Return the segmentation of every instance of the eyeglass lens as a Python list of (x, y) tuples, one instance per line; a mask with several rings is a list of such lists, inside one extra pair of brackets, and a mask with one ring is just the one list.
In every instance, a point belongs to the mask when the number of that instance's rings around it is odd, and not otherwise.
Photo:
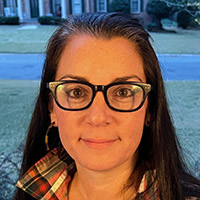
[(57, 100), (62, 107), (69, 109), (79, 109), (84, 107), (88, 105), (90, 102), (92, 98), (93, 92), (92, 88), (87, 85), (78, 83), (65, 83), (57, 86), (56, 93)]
[[(110, 106), (116, 109), (123, 110), (132, 110), (138, 108), (142, 102), (144, 97), (144, 92), (142, 87), (138, 85), (130, 84), (116, 84), (118, 85), (113, 85), (107, 89), (107, 99)], [(93, 97), (93, 89), (89, 86), (85, 84), (79, 83), (64, 83), (59, 85), (58, 85), (56, 89), (56, 97), (59, 104), (63, 107), (67, 109), (80, 109), (86, 107), (91, 101)]]
[(114, 85), (108, 89), (107, 94), (108, 101), (111, 106), (117, 109), (122, 110), (132, 110), (140, 106), (141, 103), (143, 99), (143, 90), (140, 86), (129, 84), (123, 84), (121, 85)]

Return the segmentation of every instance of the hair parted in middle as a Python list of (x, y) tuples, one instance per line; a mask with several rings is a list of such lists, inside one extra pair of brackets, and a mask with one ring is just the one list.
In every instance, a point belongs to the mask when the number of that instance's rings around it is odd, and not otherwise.
[[(55, 81), (56, 73), (60, 58), (64, 49), (72, 37), (80, 35), (87, 35), (105, 40), (109, 40), (115, 37), (123, 37), (136, 45), (137, 50), (142, 59), (144, 71), (146, 77), (147, 83), (151, 84), (153, 88), (148, 98), (148, 106), (147, 111), (150, 117), (150, 122), (147, 127), (144, 125), (143, 137), (139, 146), (139, 159), (136, 168), (130, 177), (128, 184), (129, 186), (134, 185), (137, 189), (144, 172), (149, 169), (155, 169), (161, 195), (163, 200), (176, 199), (182, 199), (182, 195), (180, 180), (180, 171), (184, 170), (184, 166), (179, 151), (180, 151), (174, 128), (169, 113), (159, 62), (150, 42), (150, 36), (140, 24), (132, 16), (119, 13), (92, 13), (73, 17), (69, 17), (63, 25), (54, 33), (49, 42), (47, 49), (45, 62), (43, 70), (40, 91), (32, 118), (27, 139), (21, 173), (22, 174), (37, 161), (47, 153), (44, 142), (45, 134), (50, 124), (49, 102), (51, 101), (50, 91), (46, 87), (47, 82)], [(53, 148), (60, 143), (57, 128), (54, 127), (51, 134), (54, 138), (50, 147)], [(137, 179), (133, 178), (137, 173)], [(51, 136), (49, 140), (51, 141)]]

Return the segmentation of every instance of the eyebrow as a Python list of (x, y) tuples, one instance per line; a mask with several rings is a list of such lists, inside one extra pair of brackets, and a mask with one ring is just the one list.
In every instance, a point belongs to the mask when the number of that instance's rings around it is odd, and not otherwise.
[[(135, 75), (130, 75), (132, 76), (125, 76), (117, 78), (116, 78), (112, 81), (111, 82), (111, 83), (116, 82), (121, 82), (129, 80), (127, 79), (135, 78), (139, 80), (141, 82), (143, 82), (141, 78), (139, 76)], [(60, 81), (61, 80), (68, 78), (74, 79), (76, 80), (85, 82), (89, 82), (90, 81), (86, 78), (79, 76), (72, 75), (68, 74), (69, 75), (63, 75), (65, 76), (61, 77)]]
[(60, 78), (59, 80), (62, 80), (68, 78), (74, 79), (79, 81), (88, 82), (90, 82), (85, 78), (80, 76), (76, 76), (72, 75), (68, 74), (70, 75), (66, 75)]
[(139, 80), (141, 83), (142, 81), (142, 80), (139, 76), (135, 75), (130, 75), (132, 76), (127, 76), (116, 78), (111, 82), (121, 82), (129, 80), (127, 79), (135, 78)]

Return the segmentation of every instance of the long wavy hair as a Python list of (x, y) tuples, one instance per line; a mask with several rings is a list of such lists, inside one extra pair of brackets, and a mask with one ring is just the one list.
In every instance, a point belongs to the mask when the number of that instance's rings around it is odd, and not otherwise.
[[(45, 145), (45, 134), (50, 124), (50, 115), (48, 107), (50, 99), (49, 96), (50, 91), (45, 87), (47, 83), (55, 80), (58, 64), (63, 51), (72, 36), (86, 34), (95, 37), (108, 40), (117, 37), (122, 37), (129, 40), (136, 45), (137, 50), (143, 61), (144, 72), (146, 76), (147, 83), (151, 84), (153, 88), (148, 98), (148, 111), (151, 117), (149, 127), (144, 127), (143, 136), (139, 148), (139, 157), (136, 168), (131, 175), (127, 184), (127, 187), (133, 186), (138, 187), (145, 170), (152, 169), (156, 169), (156, 178), (159, 184), (160, 198), (164, 200), (180, 200), (184, 199), (184, 189), (182, 182), (186, 169), (180, 153), (180, 148), (171, 119), (166, 99), (165, 91), (159, 63), (156, 55), (150, 43), (150, 36), (138, 22), (132, 16), (119, 13), (92, 13), (68, 18), (64, 24), (53, 34), (49, 41), (47, 48), (46, 57), (42, 74), (40, 90), (30, 124), (27, 137), (21, 169), (20, 176), (24, 174), (33, 164), (44, 156), (47, 152)], [(58, 134), (58, 129), (54, 128), (51, 133), (52, 137), (51, 148), (56, 147), (60, 142)], [(20, 190), (16, 190), (15, 200), (31, 200), (32, 198)], [(133, 175), (137, 170), (138, 174), (137, 181), (133, 180)]]

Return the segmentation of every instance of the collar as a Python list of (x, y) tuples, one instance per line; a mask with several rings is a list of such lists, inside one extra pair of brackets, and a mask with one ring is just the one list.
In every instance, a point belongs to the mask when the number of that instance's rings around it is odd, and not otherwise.
[[(59, 146), (52, 150), (45, 156), (30, 168), (18, 181), (16, 185), (19, 189), (20, 188), (30, 195), (36, 199), (41, 200), (67, 200), (68, 188), (70, 182), (76, 170), (75, 164), (73, 160), (62, 147)], [(136, 197), (137, 200), (153, 199), (157, 200), (159, 197), (155, 171), (147, 171), (144, 175), (140, 184), (138, 194)]]

